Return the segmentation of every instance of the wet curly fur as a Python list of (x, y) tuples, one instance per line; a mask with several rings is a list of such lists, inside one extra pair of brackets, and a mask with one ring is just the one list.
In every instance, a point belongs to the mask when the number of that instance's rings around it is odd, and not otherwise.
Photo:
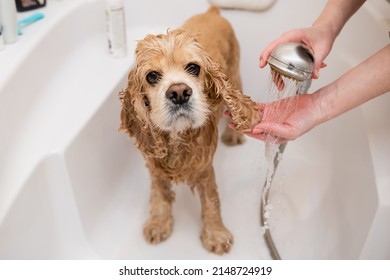
[[(119, 94), (122, 103), (121, 118), (121, 129), (127, 132), (129, 136), (135, 138), (136, 145), (145, 158), (152, 179), (149, 218), (144, 227), (144, 236), (149, 243), (158, 243), (170, 237), (173, 228), (172, 205), (175, 196), (171, 188), (173, 183), (186, 183), (200, 195), (203, 226), (201, 234), (202, 243), (206, 249), (217, 254), (223, 254), (229, 252), (234, 238), (223, 224), (220, 212), (220, 205), (212, 162), (218, 140), (218, 122), (226, 105), (238, 131), (248, 130), (259, 121), (257, 105), (241, 93), (241, 81), (239, 73), (239, 46), (231, 26), (219, 13), (218, 8), (210, 8), (208, 12), (192, 17), (179, 29), (169, 30), (166, 34), (148, 35), (142, 40), (138, 42), (135, 53), (135, 65), (128, 77), (128, 86)], [(243, 143), (243, 135), (227, 127), (222, 136), (223, 141), (229, 145)]]

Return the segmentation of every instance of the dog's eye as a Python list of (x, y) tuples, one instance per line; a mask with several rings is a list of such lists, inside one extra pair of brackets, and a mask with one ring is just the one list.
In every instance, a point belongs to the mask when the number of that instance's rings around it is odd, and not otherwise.
[(161, 74), (155, 71), (152, 71), (148, 73), (146, 77), (148, 83), (152, 85), (154, 85), (160, 80), (161, 76)]
[(200, 66), (196, 64), (192, 63), (190, 63), (185, 67), (187, 68), (185, 68), (188, 73), (195, 76), (198, 76), (200, 72)]

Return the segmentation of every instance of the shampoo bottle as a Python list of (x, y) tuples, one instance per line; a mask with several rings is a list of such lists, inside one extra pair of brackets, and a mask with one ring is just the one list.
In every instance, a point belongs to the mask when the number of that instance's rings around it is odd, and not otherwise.
[(124, 0), (106, 0), (106, 17), (107, 25), (108, 43), (108, 47), (110, 54), (114, 57), (118, 58), (126, 56), (127, 52), (126, 27), (125, 28)]
[(1, 24), (3, 29), (3, 33), (2, 35), (5, 43), (8, 44), (16, 42), (18, 38), (18, 34), (17, 17), (15, 0), (0, 0), (0, 14)]

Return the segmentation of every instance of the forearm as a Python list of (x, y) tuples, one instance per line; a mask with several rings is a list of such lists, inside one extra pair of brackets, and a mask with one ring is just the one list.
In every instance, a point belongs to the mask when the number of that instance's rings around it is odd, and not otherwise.
[(366, 0), (329, 0), (324, 9), (320, 15), (313, 24), (312, 27), (323, 28), (329, 32), (334, 41), (348, 20), (363, 4)]
[(390, 91), (390, 43), (388, 45), (360, 64), (343, 75), (338, 79), (332, 83), (320, 89), (312, 95), (318, 113), (316, 123), (318, 124), (333, 118), (364, 103), (369, 100)]

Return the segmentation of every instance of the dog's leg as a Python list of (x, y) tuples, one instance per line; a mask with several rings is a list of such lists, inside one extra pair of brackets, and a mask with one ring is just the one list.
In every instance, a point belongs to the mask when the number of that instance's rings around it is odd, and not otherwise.
[(199, 176), (199, 180), (197, 186), (201, 202), (203, 227), (201, 237), (202, 242), (205, 248), (211, 252), (221, 255), (230, 251), (233, 242), (233, 238), (229, 231), (225, 227), (222, 221), (220, 210), (220, 204), (215, 177), (214, 170), (211, 165), (208, 169)]
[(242, 144), (245, 142), (245, 138), (243, 134), (227, 126), (226, 126), (224, 131), (222, 134), (221, 139), (224, 144), (228, 146), (232, 146)]
[(172, 205), (173, 200), (174, 202), (174, 194), (171, 188), (171, 182), (152, 176), (152, 186), (150, 199), (149, 206), (149, 217), (144, 227), (144, 231), (143, 231), (145, 239), (150, 243), (155, 244), (159, 243), (167, 239), (171, 234), (173, 226)]

